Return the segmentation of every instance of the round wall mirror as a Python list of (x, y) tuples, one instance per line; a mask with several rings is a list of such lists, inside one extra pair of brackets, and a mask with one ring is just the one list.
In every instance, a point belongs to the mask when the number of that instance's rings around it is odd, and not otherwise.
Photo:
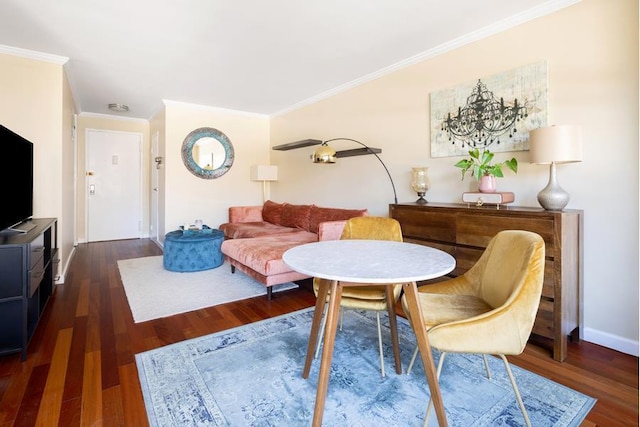
[(216, 129), (207, 127), (196, 129), (188, 134), (183, 143), (182, 148), (182, 156), (183, 162), (189, 171), (200, 178), (209, 179), (213, 179), (224, 175), (232, 166), (234, 159), (234, 150), (230, 140), (225, 134)]

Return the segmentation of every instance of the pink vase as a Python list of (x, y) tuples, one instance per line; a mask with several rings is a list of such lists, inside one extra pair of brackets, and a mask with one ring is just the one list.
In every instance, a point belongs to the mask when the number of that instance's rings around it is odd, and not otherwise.
[(487, 175), (483, 175), (480, 180), (478, 186), (479, 191), (485, 193), (491, 193), (496, 192), (497, 186), (497, 180), (495, 176)]

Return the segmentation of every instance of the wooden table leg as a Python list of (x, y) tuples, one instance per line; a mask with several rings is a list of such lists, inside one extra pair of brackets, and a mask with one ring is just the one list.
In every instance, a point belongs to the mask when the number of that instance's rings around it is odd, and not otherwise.
[(415, 282), (403, 284), (403, 287), (412, 325), (416, 336), (427, 380), (438, 421), (439, 426), (444, 427), (448, 426), (435, 368), (427, 333), (422, 321), (422, 313), (418, 299), (417, 287)]
[(309, 338), (307, 354), (303, 371), (302, 378), (307, 379), (309, 375), (311, 366), (314, 356), (315, 350), (318, 340), (318, 335), (324, 309), (326, 302), (328, 291), (329, 293), (330, 282), (326, 280), (320, 280), (315, 309)]
[(398, 334), (397, 327), (397, 323), (395, 307), (395, 300), (393, 294), (394, 285), (387, 285), (385, 287), (385, 291), (387, 303), (387, 308), (389, 319), (389, 323), (391, 334), (393, 350), (394, 350), (394, 355), (396, 371), (397, 374), (402, 374), (402, 369), (401, 358)]
[(340, 303), (342, 290), (342, 286), (336, 281), (332, 281), (328, 282), (323, 280), (320, 284), (311, 328), (305, 364), (303, 371), (303, 378), (308, 379), (317, 341), (324, 306), (327, 299), (327, 295), (329, 292), (329, 300), (326, 317), (327, 315), (323, 348), (316, 397), (312, 426), (319, 427), (322, 425), (322, 421), (329, 379), (330, 369), (340, 308)]

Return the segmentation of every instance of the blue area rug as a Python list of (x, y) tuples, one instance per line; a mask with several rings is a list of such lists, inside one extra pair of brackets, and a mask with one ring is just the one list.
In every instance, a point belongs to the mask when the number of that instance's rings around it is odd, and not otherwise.
[[(313, 311), (307, 309), (135, 355), (149, 420), (152, 426), (310, 426), (313, 413), (320, 360), (315, 360), (308, 381), (301, 377)], [(337, 335), (323, 422), (323, 426), (422, 426), (429, 395), (421, 362), (417, 361), (410, 375), (395, 373), (388, 329), (383, 330), (387, 376), (382, 380), (380, 372), (375, 314), (368, 312), (345, 311), (343, 329)], [(492, 379), (487, 379), (480, 355), (449, 354), (445, 362), (440, 381), (444, 405), (450, 426), (524, 426), (524, 421), (501, 360), (489, 356)], [(578, 426), (595, 403), (594, 399), (545, 378), (511, 365), (533, 426)], [(404, 371), (415, 347), (415, 337), (407, 321), (399, 318), (399, 331)], [(430, 425), (437, 425), (435, 414), (431, 415)]]

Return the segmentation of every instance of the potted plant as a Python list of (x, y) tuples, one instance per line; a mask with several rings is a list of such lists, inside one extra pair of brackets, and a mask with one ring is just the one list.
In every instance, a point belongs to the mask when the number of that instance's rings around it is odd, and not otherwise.
[(481, 151), (477, 148), (468, 151), (470, 158), (458, 161), (454, 166), (461, 169), (463, 181), (467, 172), (471, 170), (471, 175), (475, 177), (479, 182), (479, 191), (484, 192), (494, 192), (496, 189), (496, 178), (500, 178), (504, 176), (502, 167), (505, 166), (517, 174), (518, 166), (517, 160), (513, 158), (500, 163), (490, 164), (494, 157), (494, 153), (487, 149)]

